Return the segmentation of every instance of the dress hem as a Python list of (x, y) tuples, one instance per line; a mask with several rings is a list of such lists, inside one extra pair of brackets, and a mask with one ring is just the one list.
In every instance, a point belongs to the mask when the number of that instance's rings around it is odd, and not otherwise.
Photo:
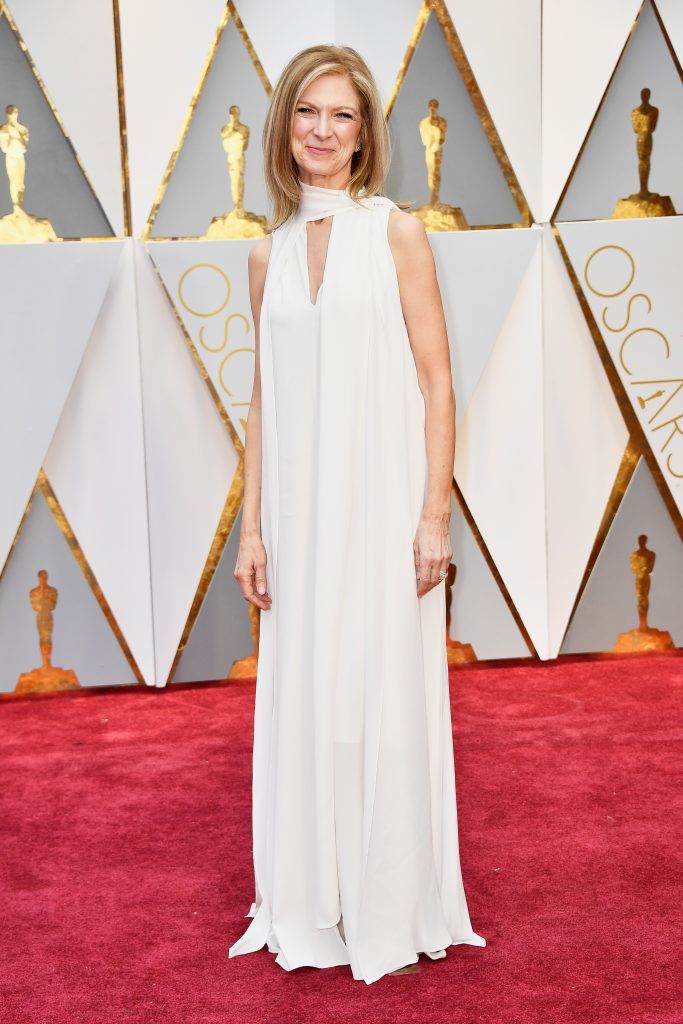
[[(346, 951), (344, 959), (337, 957), (330, 957), (327, 963), (324, 958), (312, 963), (313, 957), (293, 959), (284, 953), (278, 941), (270, 921), (265, 928), (265, 915), (261, 916), (262, 928), (253, 929), (262, 907), (256, 908), (253, 903), (245, 917), (253, 919), (246, 932), (228, 950), (228, 958), (259, 951), (265, 946), (269, 952), (275, 955), (275, 963), (288, 972), (304, 967), (324, 969), (349, 965), (354, 980), (364, 981), (368, 985), (398, 969), (418, 962), (420, 952), (433, 960), (446, 958), (449, 946), (466, 944), (484, 948), (487, 944), (485, 938), (472, 930), (466, 937), (452, 939), (444, 948), (421, 949), (407, 951), (391, 961), (378, 971), (373, 971), (367, 976), (355, 971), (344, 939), (339, 934), (339, 938)], [(254, 930), (261, 933), (251, 938), (247, 933)], [(238, 949), (241, 944), (244, 948)]]

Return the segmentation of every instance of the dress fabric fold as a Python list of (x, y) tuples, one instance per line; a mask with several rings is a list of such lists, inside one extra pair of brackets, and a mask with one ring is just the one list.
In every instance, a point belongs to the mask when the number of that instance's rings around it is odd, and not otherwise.
[[(274, 231), (260, 318), (262, 433), (261, 533), (267, 556), (267, 586), (272, 608), (261, 613), (254, 723), (252, 809), (255, 898), (246, 916), (253, 920), (228, 952), (230, 957), (268, 947), (282, 968), (350, 966), (354, 978), (370, 984), (394, 969), (417, 961), (419, 951), (439, 959), (451, 944), (487, 945), (471, 926), (460, 868), (453, 749), (446, 654), (444, 583), (417, 598), (413, 546), (427, 484), (424, 401), (401, 307), (397, 275), (387, 235), (389, 212), (396, 204), (381, 195), (354, 200), (346, 191), (301, 184), (302, 200), (296, 215)], [(310, 298), (307, 257), (307, 221), (333, 215), (322, 284), (314, 303)]]

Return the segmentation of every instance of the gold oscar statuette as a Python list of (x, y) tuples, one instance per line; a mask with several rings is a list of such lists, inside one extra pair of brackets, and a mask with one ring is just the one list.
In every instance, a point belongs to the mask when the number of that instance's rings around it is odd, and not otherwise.
[(429, 203), (410, 211), (423, 222), (426, 231), (450, 231), (467, 229), (468, 225), (461, 208), (444, 205), (439, 198), (441, 178), (442, 153), (447, 131), (447, 120), (438, 114), (438, 99), (431, 99), (428, 104), (429, 113), (419, 124), (420, 137), (425, 148), (425, 157), (430, 198)]
[(5, 156), (5, 164), (13, 212), (0, 219), (0, 243), (38, 243), (59, 240), (49, 220), (35, 217), (27, 213), (24, 208), (26, 153), (29, 141), (29, 130), (27, 126), (19, 122), (17, 105), (10, 104), (4, 109), (8, 120), (0, 126), (0, 148)]
[(648, 188), (654, 132), (658, 123), (659, 109), (650, 104), (650, 89), (644, 87), (641, 91), (641, 105), (633, 109), (631, 115), (632, 127), (636, 137), (640, 191), (618, 201), (612, 215), (613, 220), (639, 217), (671, 216), (676, 214), (671, 198), (650, 192)]
[(451, 606), (452, 594), (455, 583), (457, 568), (453, 562), (448, 566), (448, 575), (445, 579), (446, 623), (446, 636), (447, 658), (448, 665), (461, 664), (478, 660), (472, 646), (470, 644), (451, 639)]
[(245, 154), (249, 139), (249, 128), (239, 120), (239, 107), (233, 104), (229, 109), (229, 120), (221, 129), (222, 144), (227, 156), (227, 161), (233, 205), (233, 209), (223, 215), (215, 216), (203, 237), (210, 240), (219, 239), (250, 239), (264, 237), (266, 233), (267, 222), (265, 217), (243, 210)]
[(647, 617), (649, 604), (650, 579), (656, 557), (655, 553), (646, 547), (647, 536), (643, 534), (638, 537), (639, 548), (630, 554), (630, 566), (635, 578), (639, 624), (636, 629), (620, 634), (612, 651), (619, 652), (654, 651), (672, 649), (674, 645), (670, 633), (648, 626)]
[(80, 684), (74, 672), (51, 665), (53, 624), (53, 612), (58, 600), (58, 590), (48, 584), (48, 572), (43, 569), (38, 572), (39, 585), (30, 591), (30, 599), (31, 605), (36, 614), (36, 619), (42, 663), (41, 667), (20, 675), (14, 693), (24, 693), (38, 691), (53, 691), (79, 688)]
[(228, 675), (228, 679), (234, 679), (255, 678), (257, 674), (260, 620), (260, 609), (250, 603), (248, 607), (251, 629), (251, 633), (253, 648), (253, 653), (245, 657), (234, 662)]

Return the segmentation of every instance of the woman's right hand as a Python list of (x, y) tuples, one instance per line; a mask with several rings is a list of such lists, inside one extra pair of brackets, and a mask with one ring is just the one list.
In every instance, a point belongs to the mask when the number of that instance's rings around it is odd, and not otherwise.
[(237, 580), (245, 600), (263, 610), (269, 610), (271, 606), (271, 598), (266, 591), (266, 551), (259, 534), (255, 530), (252, 534), (241, 535), (234, 575)]

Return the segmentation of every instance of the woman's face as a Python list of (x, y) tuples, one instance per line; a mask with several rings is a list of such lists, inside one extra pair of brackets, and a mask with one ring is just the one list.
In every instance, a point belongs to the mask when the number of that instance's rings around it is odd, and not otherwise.
[(293, 157), (299, 169), (299, 177), (310, 184), (316, 184), (314, 177), (333, 181), (327, 187), (344, 187), (335, 183), (334, 179), (347, 180), (350, 175), (351, 160), (361, 132), (362, 122), (359, 95), (350, 80), (344, 74), (330, 73), (320, 76), (305, 89), (294, 109), (291, 141)]

